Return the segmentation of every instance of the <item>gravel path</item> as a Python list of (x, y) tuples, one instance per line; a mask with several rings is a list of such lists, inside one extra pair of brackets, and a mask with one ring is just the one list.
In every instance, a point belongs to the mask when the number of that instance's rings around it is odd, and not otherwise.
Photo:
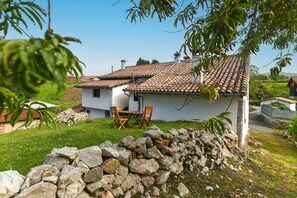
[(253, 110), (250, 110), (249, 115), (249, 124), (250, 132), (253, 133), (273, 133), (273, 129), (269, 128), (266, 124), (261, 117), (260, 112), (260, 107), (253, 107)]

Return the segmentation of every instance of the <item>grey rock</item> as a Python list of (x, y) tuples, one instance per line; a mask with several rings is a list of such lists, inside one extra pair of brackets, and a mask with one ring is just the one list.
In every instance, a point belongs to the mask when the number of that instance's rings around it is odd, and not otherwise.
[(164, 183), (161, 187), (161, 191), (164, 193), (168, 193), (168, 191), (166, 183)]
[(147, 148), (150, 148), (154, 146), (152, 139), (148, 137), (146, 137), (146, 144)]
[(52, 184), (57, 184), (58, 178), (58, 176), (51, 176), (47, 177), (44, 177), (42, 180), (42, 181), (47, 182), (54, 183)]
[(124, 198), (131, 198), (132, 197), (132, 193), (131, 190), (128, 190), (125, 194)]
[(79, 156), (80, 160), (90, 168), (93, 168), (102, 164), (103, 160), (102, 159), (102, 153), (101, 149), (97, 146), (93, 146), (89, 147), (82, 149), (79, 150)]
[(96, 198), (90, 195), (90, 194), (85, 191), (83, 191), (75, 198)]
[(148, 159), (150, 160), (142, 159), (136, 159), (132, 161), (131, 161), (129, 165), (130, 170), (133, 174), (134, 173), (145, 175), (149, 175), (155, 172), (159, 169), (159, 165), (157, 161), (154, 159)]
[(209, 133), (205, 133), (201, 136), (199, 137), (201, 138), (199, 138), (202, 143), (206, 145), (206, 144), (210, 143), (213, 139), (213, 135)]
[(80, 168), (78, 167), (74, 167), (69, 165), (65, 165), (60, 174), (59, 180), (58, 183), (58, 189), (64, 189), (69, 185), (78, 181), (81, 180), (82, 172)]
[(206, 165), (207, 159), (203, 154), (200, 159), (198, 161), (198, 165), (201, 167), (205, 167)]
[(84, 182), (89, 183), (93, 183), (98, 181), (102, 179), (103, 175), (103, 171), (101, 167), (96, 167), (92, 169), (85, 174), (83, 178)]
[(148, 131), (143, 133), (144, 138), (145, 137), (149, 137), (153, 140), (157, 140), (161, 139), (161, 132), (157, 130), (150, 130)]
[(109, 147), (103, 147), (105, 148), (101, 148), (102, 152), (102, 156), (105, 157), (112, 157), (116, 158), (119, 157), (119, 154), (117, 150), (115, 149), (117, 148)]
[(143, 194), (144, 192), (144, 185), (143, 187), (142, 183), (137, 183), (131, 190), (131, 194), (134, 195), (138, 193), (139, 193)]
[(128, 136), (119, 141), (118, 145), (119, 147), (123, 147), (127, 148), (133, 146), (133, 144), (134, 144), (136, 148), (136, 145), (134, 141), (134, 137), (130, 136)]
[(208, 185), (205, 189), (208, 191), (213, 191), (214, 190), (213, 187), (209, 186)]
[(145, 137), (141, 137), (143, 138), (139, 138), (135, 141), (136, 145), (136, 148), (139, 148), (146, 147), (147, 138)]
[(100, 181), (93, 183), (87, 185), (86, 187), (91, 193), (95, 193), (96, 191), (100, 191), (104, 190), (105, 191), (109, 190), (113, 188), (112, 184), (115, 178), (114, 175), (104, 175)]
[(136, 185), (137, 181), (136, 175), (131, 173), (129, 173), (122, 184), (121, 183), (121, 187), (123, 191), (124, 192), (125, 192), (130, 189), (134, 186)]
[(16, 171), (10, 170), (11, 171), (0, 172), (0, 197), (11, 197), (17, 194), (19, 191), (21, 187), (24, 182), (25, 178), (20, 174)]
[(185, 196), (189, 195), (190, 192), (189, 191), (186, 186), (182, 183), (180, 183), (177, 188), (178, 191), (180, 196), (183, 197), (187, 197)]
[(166, 170), (170, 170), (170, 166), (174, 163), (174, 158), (166, 155), (164, 155), (164, 157), (158, 160), (159, 164), (161, 168), (162, 169)]
[(156, 183), (157, 185), (161, 185), (167, 182), (167, 181), (169, 177), (171, 172), (169, 171), (159, 170), (157, 171), (158, 175), (156, 178)]
[(67, 158), (71, 160), (74, 160), (78, 155), (78, 149), (74, 147), (64, 147), (62, 148), (56, 149), (55, 152), (56, 155), (59, 156)]
[(183, 171), (183, 165), (179, 163), (173, 163), (171, 167), (170, 166), (170, 171), (173, 173), (178, 175), (179, 174)]
[(206, 166), (202, 169), (201, 173), (204, 175), (208, 174), (209, 170), (210, 169)]
[(168, 140), (172, 141), (174, 138), (172, 134), (170, 133), (162, 133), (161, 136), (164, 140)]
[(84, 190), (85, 186), (85, 184), (82, 179), (80, 179), (76, 181), (75, 182), (68, 185), (64, 188), (62, 189), (58, 189), (57, 194), (59, 198), (71, 198), (76, 197)]
[(186, 129), (182, 128), (181, 127), (178, 131), (179, 135), (187, 135), (188, 133), (188, 131)]
[(58, 168), (52, 165), (47, 164), (43, 164), (45, 165), (42, 165), (31, 168), (26, 177), (29, 181), (29, 186), (31, 186), (35, 184), (40, 182), (41, 181), (43, 177), (58, 176), (59, 172)]
[(44, 182), (42, 181), (32, 186), (27, 189), (23, 190), (20, 194), (18, 194), (15, 198), (52, 198), (56, 198), (56, 196), (57, 186), (51, 183), (47, 182)]
[(202, 156), (203, 154), (203, 153), (200, 147), (196, 145), (194, 146), (195, 152), (195, 154), (199, 156)]
[(148, 187), (154, 184), (155, 182), (155, 178), (152, 176), (141, 176), (141, 180), (142, 184), (146, 187)]
[(100, 144), (99, 147), (99, 148), (103, 149), (102, 148), (114, 147), (112, 143), (108, 140), (106, 140), (106, 141)]
[(118, 188), (115, 188), (111, 190), (112, 194), (116, 197), (120, 197), (120, 196), (124, 195), (124, 193), (121, 187), (116, 187)]
[(160, 190), (156, 187), (154, 185), (152, 192), (152, 196), (155, 197), (160, 196)]
[(120, 166), (120, 162), (116, 159), (112, 158), (108, 158), (110, 159), (105, 160), (101, 166), (101, 167), (103, 170), (105, 172), (109, 174), (113, 174), (118, 170)]
[(147, 149), (146, 146), (144, 146), (140, 148), (136, 148), (135, 151), (138, 155), (143, 155), (147, 153)]
[(87, 165), (80, 161), (80, 162), (77, 163), (76, 167), (79, 167), (84, 174), (86, 174), (89, 170), (90, 172), (90, 169)]
[(177, 129), (173, 128), (168, 131), (168, 132), (174, 136), (180, 135), (179, 134), (179, 133)]
[(123, 182), (127, 176), (129, 171), (127, 167), (125, 166), (120, 166), (120, 167), (115, 173), (115, 178), (113, 182), (113, 187), (116, 188), (120, 186)]
[(151, 158), (160, 159), (164, 158), (163, 154), (158, 150), (156, 146), (153, 147), (148, 149), (147, 152), (146, 156), (144, 157), (148, 158)]
[(179, 148), (173, 144), (172, 143), (171, 147), (165, 146), (163, 146), (160, 150), (163, 155), (166, 155), (175, 156), (176, 154), (179, 150)]
[(131, 151), (126, 149), (127, 148), (122, 147), (118, 147), (117, 150), (119, 154), (119, 158), (118, 156), (117, 158), (120, 162), (122, 165), (127, 166), (128, 166), (129, 162), (131, 158)]
[(160, 131), (160, 129), (155, 125), (152, 126), (147, 129), (151, 130), (155, 130)]
[(63, 165), (69, 165), (70, 161), (69, 159), (62, 157), (56, 155), (56, 154), (51, 153), (46, 155), (46, 159), (44, 163), (45, 164), (49, 164), (55, 166), (60, 170), (65, 166)]

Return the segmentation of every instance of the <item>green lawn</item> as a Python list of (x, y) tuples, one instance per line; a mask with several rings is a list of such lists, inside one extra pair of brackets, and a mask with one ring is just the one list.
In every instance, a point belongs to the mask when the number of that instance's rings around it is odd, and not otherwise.
[[(54, 148), (58, 148), (66, 146), (73, 147), (82, 148), (94, 145), (98, 145), (106, 140), (110, 140), (111, 142), (115, 143), (124, 137), (130, 135), (134, 136), (135, 138), (142, 137), (142, 133), (146, 130), (140, 129), (134, 125), (128, 128), (122, 130), (114, 129), (113, 120), (109, 118), (103, 119), (95, 119), (94, 121), (87, 123), (83, 122), (77, 125), (69, 127), (61, 125), (54, 129), (50, 129), (45, 126), (40, 129), (31, 129), (23, 131), (16, 131), (6, 134), (0, 135), (0, 171), (4, 171), (10, 169), (17, 170), (22, 174), (26, 174), (30, 168), (43, 163), (46, 155), (48, 153)], [(171, 122), (153, 121), (153, 124), (157, 125), (161, 130), (166, 131), (172, 128), (180, 128), (184, 127), (197, 128), (202, 125), (196, 122)]]

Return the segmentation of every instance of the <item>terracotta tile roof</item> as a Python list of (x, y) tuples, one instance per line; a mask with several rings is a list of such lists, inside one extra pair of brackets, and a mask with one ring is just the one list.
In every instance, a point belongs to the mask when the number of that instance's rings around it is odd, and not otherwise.
[(103, 80), (93, 81), (83, 84), (76, 85), (75, 87), (80, 88), (111, 88), (115, 87), (132, 82), (132, 79), (122, 79), (120, 80)]
[[(125, 89), (126, 91), (130, 91), (146, 93), (168, 93), (177, 94), (181, 93), (192, 94), (199, 93), (199, 84), (192, 84), (191, 66), (191, 62), (179, 62), (181, 63), (173, 64), (169, 67), (168, 67), (158, 74), (151, 78), (141, 84), (132, 85)], [(204, 83), (208, 84), (213, 83), (217, 85), (222, 87), (220, 92), (224, 94), (237, 94), (246, 95), (248, 90), (249, 76), (248, 72), (249, 70), (249, 61), (247, 61), (245, 66), (242, 65), (243, 61), (235, 55), (231, 55), (226, 58), (221, 60), (216, 63), (216, 67), (211, 69), (204, 73)]]
[(269, 98), (261, 100), (263, 101), (276, 100), (284, 102), (291, 104), (297, 104), (297, 101), (295, 100), (293, 100), (281, 97), (276, 97), (272, 98)]
[(172, 62), (163, 62), (165, 63), (150, 64), (135, 66), (128, 66), (124, 69), (121, 69), (100, 77), (100, 79), (115, 79), (132, 78), (132, 76), (137, 77), (151, 77), (157, 74), (165, 68), (166, 68), (172, 65), (174, 63)]

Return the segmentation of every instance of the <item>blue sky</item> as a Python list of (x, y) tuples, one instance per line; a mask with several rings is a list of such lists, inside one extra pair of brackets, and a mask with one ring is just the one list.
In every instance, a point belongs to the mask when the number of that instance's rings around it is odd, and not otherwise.
[[(183, 32), (173, 33), (167, 33), (177, 31), (173, 27), (173, 20), (171, 19), (161, 23), (156, 19), (149, 19), (132, 25), (129, 20), (126, 20), (126, 11), (131, 5), (128, 0), (122, 0), (113, 6), (119, 0), (51, 0), (52, 19), (51, 28), (57, 33), (63, 36), (72, 36), (80, 39), (83, 44), (71, 44), (70, 48), (86, 65), (84, 72), (85, 75), (100, 75), (109, 73), (113, 65), (115, 70), (120, 68), (120, 59), (127, 59), (126, 65), (134, 65), (139, 57), (150, 60), (155, 59), (159, 60), (160, 62), (173, 60), (173, 53), (178, 50), (183, 42)], [(261, 73), (268, 72), (273, 65), (262, 67), (272, 61), (279, 52), (272, 51), (270, 46), (263, 46), (258, 54), (251, 57), (251, 63), (259, 67)], [(47, 25), (45, 25), (44, 30), (40, 30), (36, 27), (30, 26), (27, 32), (31, 35), (35, 36), (42, 37)], [(283, 71), (297, 73), (297, 59), (294, 58), (291, 66), (289, 66)], [(47, 9), (47, 0), (35, 0), (36, 3)], [(14, 32), (10, 32), (7, 38), (16, 38), (23, 37)]]

